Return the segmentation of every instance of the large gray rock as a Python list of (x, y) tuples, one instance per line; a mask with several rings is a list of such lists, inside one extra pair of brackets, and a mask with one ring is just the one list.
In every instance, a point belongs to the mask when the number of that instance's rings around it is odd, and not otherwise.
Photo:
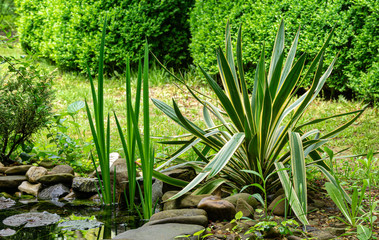
[(200, 225), (206, 227), (208, 224), (208, 219), (206, 211), (205, 211), (201, 209), (176, 209), (174, 210), (170, 210), (159, 212), (155, 214), (151, 217), (149, 222), (144, 225), (145, 226), (160, 224), (169, 223), (174, 223), (191, 224)]
[(167, 201), (167, 200), (175, 195), (179, 191), (168, 191), (170, 192), (166, 192), (163, 196), (161, 200), (165, 202), (164, 205), (163, 210), (179, 209), (186, 208), (192, 208), (196, 207), (203, 198), (206, 197), (210, 196), (210, 194), (196, 195), (192, 195), (189, 193), (185, 194), (179, 198), (178, 198), (174, 200)]
[(73, 179), (72, 186), (73, 190), (80, 192), (89, 193), (97, 193), (97, 188), (96, 186), (100, 187), (96, 178), (88, 178), (80, 177), (76, 177)]
[(248, 204), (254, 208), (256, 208), (258, 205), (258, 201), (251, 195), (247, 193), (240, 193), (233, 195), (226, 198), (224, 199), (236, 206), (237, 204), (238, 199), (242, 199), (246, 201)]
[(206, 210), (209, 220), (215, 221), (220, 220), (229, 220), (233, 219), (236, 213), (236, 211), (235, 206), (231, 203), (225, 200), (216, 200), (208, 199), (204, 201), (202, 201), (198, 204), (198, 208)]
[(51, 174), (66, 174), (64, 173), (74, 175), (74, 170), (71, 166), (67, 165), (58, 165), (51, 169), (52, 170), (48, 173)]
[(21, 185), (17, 188), (22, 192), (24, 192), (32, 195), (36, 197), (37, 197), (40, 189), (41, 189), (42, 185), (41, 183), (35, 184), (30, 183), (27, 181), (25, 181), (21, 183)]
[(127, 231), (118, 235), (112, 239), (135, 240), (145, 240), (149, 239), (160, 240), (179, 240), (198, 239), (198, 235), (194, 238), (174, 238), (181, 235), (191, 235), (204, 229), (204, 227), (197, 225), (190, 224), (186, 224), (166, 223), (168, 224), (163, 224), (147, 226), (144, 226), (137, 229)]
[(4, 173), (7, 175), (24, 175), (29, 169), (30, 167), (31, 169), (32, 165), (22, 165), (20, 166), (16, 166), (8, 168)]
[(13, 189), (11, 188), (17, 189), (17, 188), (22, 182), (27, 180), (25, 176), (23, 175), (12, 175), (10, 176), (0, 176), (0, 189), (6, 188), (7, 189)]
[(61, 174), (57, 174), (45, 175), (38, 179), (38, 182), (49, 185), (60, 183), (65, 183), (71, 185), (74, 177), (72, 174), (64, 173), (59, 173)]
[(47, 169), (43, 167), (40, 167), (32, 166), (26, 173), (25, 175), (27, 178), (29, 182), (33, 183), (37, 183), (39, 181), (37, 180), (48, 173)]
[(45, 200), (59, 199), (59, 198), (63, 197), (69, 193), (69, 188), (62, 184), (57, 184), (52, 186), (51, 186), (42, 190), (38, 195), (38, 198)]

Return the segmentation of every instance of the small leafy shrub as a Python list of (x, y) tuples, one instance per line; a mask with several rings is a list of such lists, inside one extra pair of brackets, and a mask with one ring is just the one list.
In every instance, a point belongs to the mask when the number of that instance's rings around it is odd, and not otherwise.
[(149, 42), (149, 49), (171, 66), (185, 66), (190, 62), (188, 47), (190, 34), (188, 21), (189, 11), (193, 4), (193, 0), (141, 1), (137, 0), (117, 1), (108, 0), (104, 1), (96, 0), (75, 1), (67, 0), (16, 0), (17, 10), (20, 16), (19, 27), (20, 41), (24, 49), (30, 49), (55, 62), (62, 67), (73, 69), (86, 70), (87, 63), (92, 67), (96, 67), (98, 56), (100, 30), (103, 24), (100, 16), (108, 16), (107, 34), (105, 42), (107, 53), (104, 59), (104, 68), (106, 72), (111, 73), (115, 70), (124, 72), (126, 60), (130, 58), (132, 62), (136, 63), (139, 57), (143, 55), (142, 47), (146, 38)]
[(51, 102), (53, 94), (51, 87), (51, 75), (46, 73), (37, 67), (31, 58), (19, 59), (1, 56), (2, 60), (2, 69), (0, 69), (0, 107), (1, 111), (0, 118), (0, 162), (7, 164), (14, 162), (14, 154), (18, 148), (25, 144), (30, 140), (31, 136), (46, 125), (49, 119), (51, 110)]
[[(346, 0), (330, 1), (323, 1), (309, 0), (294, 2), (290, 0), (276, 1), (265, 0), (261, 1), (209, 1), (197, 0), (191, 14), (190, 20), (192, 40), (190, 46), (191, 55), (195, 64), (199, 64), (208, 72), (213, 75), (217, 73), (215, 49), (223, 43), (223, 37), (219, 33), (224, 30), (225, 23), (229, 19), (234, 26), (232, 38), (236, 38), (237, 26), (243, 22), (244, 29), (244, 66), (246, 73), (252, 75), (256, 65), (254, 64), (259, 57), (262, 43), (265, 42), (266, 54), (272, 48), (275, 37), (274, 26), (279, 23), (282, 18), (286, 19), (289, 38), (285, 43), (290, 44), (289, 39), (292, 39), (300, 25), (302, 34), (300, 37), (299, 50), (307, 55), (308, 62), (316, 55), (322, 39), (335, 26), (335, 37), (328, 50), (325, 54), (325, 61), (328, 65), (337, 53), (341, 54), (333, 72), (323, 90), (337, 97), (340, 92), (351, 93), (370, 101), (377, 99), (379, 88), (377, 78), (378, 73), (376, 65), (379, 59), (379, 29), (377, 25), (379, 17), (378, 11), (379, 7), (379, 2), (374, 0), (350, 1)], [(302, 83), (302, 87), (310, 87), (311, 79), (307, 79)], [(252, 90), (253, 81), (247, 83)]]

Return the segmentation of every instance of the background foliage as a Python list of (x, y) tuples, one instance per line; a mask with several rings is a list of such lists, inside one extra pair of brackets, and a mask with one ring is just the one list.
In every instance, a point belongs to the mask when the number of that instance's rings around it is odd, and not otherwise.
[(73, 69), (85, 70), (87, 61), (91, 66), (96, 66), (96, 60), (98, 56), (99, 42), (102, 25), (102, 18), (106, 15), (109, 20), (107, 25), (106, 48), (107, 53), (104, 60), (105, 71), (109, 73), (115, 70), (124, 70), (125, 62), (129, 56), (134, 63), (142, 52), (141, 46), (147, 37), (151, 51), (170, 66), (180, 66), (187, 65), (190, 60), (188, 46), (190, 40), (188, 17), (193, 1), (177, 0), (147, 1), (129, 0), (125, 1), (97, 0), (72, 1), (68, 0), (15, 0), (20, 15), (19, 28), (20, 40), (23, 48), (35, 51), (57, 63), (58, 66)]
[[(223, 45), (223, 36), (218, 33), (224, 31), (225, 22), (229, 19), (234, 29), (232, 38), (236, 39), (237, 28), (241, 23), (243, 27), (244, 62), (246, 70), (252, 75), (252, 71), (256, 67), (249, 63), (256, 63), (260, 53), (261, 45), (265, 43), (267, 57), (275, 38), (275, 29), (283, 17), (286, 22), (286, 28), (289, 37), (285, 45), (290, 46), (290, 42), (299, 26), (301, 27), (299, 50), (307, 54), (308, 61), (314, 57), (321, 44), (334, 25), (336, 27), (335, 34), (330, 45), (330, 50), (326, 52), (326, 66), (336, 54), (341, 53), (334, 70), (324, 89), (329, 94), (336, 96), (342, 92), (348, 96), (352, 94), (370, 100), (375, 100), (379, 97), (378, 75), (379, 49), (378, 29), (376, 25), (379, 20), (379, 2), (374, 0), (335, 0), (331, 1), (309, 0), (295, 2), (288, 0), (278, 1), (266, 0), (256, 1), (252, 0), (246, 1), (215, 1), (197, 0), (190, 17), (192, 40), (190, 46), (191, 53), (195, 64), (199, 64), (209, 72), (216, 75), (216, 58), (214, 52), (217, 47)], [(311, 78), (302, 83), (304, 87), (309, 86)], [(250, 77), (250, 87), (252, 87), (252, 77)]]

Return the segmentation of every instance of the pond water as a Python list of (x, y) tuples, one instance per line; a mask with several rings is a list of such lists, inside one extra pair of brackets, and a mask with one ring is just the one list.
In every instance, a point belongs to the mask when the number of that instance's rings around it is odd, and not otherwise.
[[(56, 239), (60, 240), (73, 239), (110, 239), (124, 231), (138, 227), (141, 225), (138, 217), (132, 215), (128, 210), (113, 206), (107, 207), (101, 206), (97, 203), (90, 201), (76, 200), (72, 202), (40, 201), (33, 199), (28, 199), (26, 200), (17, 200), (16, 206), (6, 209), (0, 210), (0, 230), (10, 228), (14, 229), (17, 233), (11, 236), (0, 238), (1, 239), (20, 239), (24, 240), (31, 239), (40, 239), (45, 240)], [(41, 227), (22, 227), (16, 228), (7, 226), (3, 224), (3, 220), (11, 216), (29, 212), (46, 212), (59, 215), (61, 219), (57, 224)], [(75, 224), (70, 224), (77, 222), (82, 223), (79, 227)], [(66, 225), (72, 225), (69, 227)]]

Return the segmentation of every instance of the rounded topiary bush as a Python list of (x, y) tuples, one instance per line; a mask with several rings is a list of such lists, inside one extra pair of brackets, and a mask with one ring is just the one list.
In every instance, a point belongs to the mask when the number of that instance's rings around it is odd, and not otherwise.
[(60, 66), (70, 69), (86, 70), (87, 61), (92, 68), (96, 63), (100, 41), (101, 31), (105, 15), (108, 19), (106, 41), (105, 69), (109, 72), (116, 70), (123, 70), (127, 57), (135, 62), (142, 52), (143, 43), (147, 39), (149, 43), (149, 49), (160, 59), (170, 66), (186, 66), (190, 61), (188, 47), (190, 36), (188, 19), (189, 11), (194, 1), (179, 0), (149, 1), (129, 0), (125, 1), (119, 0), (114, 1), (86, 0), (81, 1), (61, 0), (15, 0), (20, 17), (19, 24), (20, 41), (24, 49), (32, 50), (55, 62)]
[[(335, 96), (341, 93), (351, 94), (352, 90), (356, 96), (367, 96), (361, 89), (361, 79), (368, 78), (366, 74), (371, 71), (373, 64), (378, 61), (379, 35), (376, 25), (379, 19), (379, 2), (374, 0), (349, 1), (345, 0), (330, 1), (308, 0), (296, 2), (288, 0), (278, 1), (267, 0), (257, 1), (250, 0), (246, 1), (239, 0), (231, 2), (197, 0), (190, 17), (192, 40), (190, 46), (190, 50), (195, 64), (198, 64), (214, 75), (217, 71), (216, 57), (214, 53), (216, 48), (223, 45), (223, 36), (219, 33), (225, 31), (224, 27), (227, 20), (231, 21), (233, 37), (235, 40), (238, 26), (242, 24), (244, 52), (244, 66), (250, 77), (250, 85), (252, 81), (252, 76), (263, 45), (265, 43), (266, 57), (270, 57), (275, 37), (275, 30), (283, 17), (285, 19), (288, 38), (286, 46), (290, 46), (291, 42), (297, 29), (301, 27), (301, 32), (299, 44), (299, 50), (307, 55), (308, 60), (312, 59), (334, 25), (336, 29), (329, 50), (325, 55), (325, 67), (329, 64), (334, 56), (339, 52), (339, 57), (332, 75), (329, 79), (324, 89)], [(310, 85), (311, 79), (302, 83), (304, 88)], [(375, 83), (369, 86), (375, 87)]]

